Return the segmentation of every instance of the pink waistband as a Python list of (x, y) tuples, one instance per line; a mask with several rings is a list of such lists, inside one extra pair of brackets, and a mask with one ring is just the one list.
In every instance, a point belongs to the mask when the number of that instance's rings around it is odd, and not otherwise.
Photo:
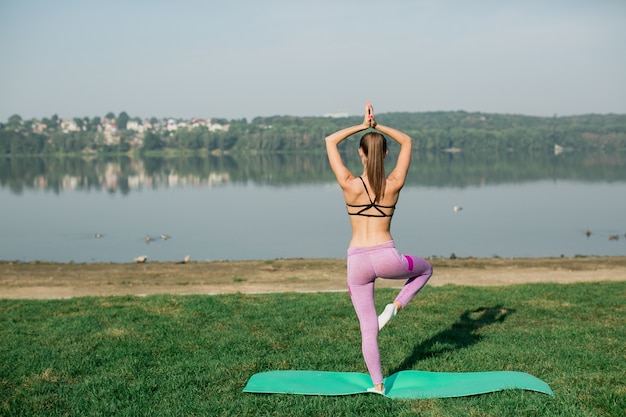
[(378, 250), (382, 249), (395, 248), (395, 242), (392, 240), (388, 241), (381, 244), (372, 246), (368, 246), (352, 247), (348, 248), (347, 253), (349, 255), (361, 253), (365, 252)]

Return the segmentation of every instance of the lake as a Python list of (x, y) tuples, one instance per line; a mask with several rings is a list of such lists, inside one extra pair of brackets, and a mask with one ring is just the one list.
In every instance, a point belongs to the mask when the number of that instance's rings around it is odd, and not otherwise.
[[(237, 157), (200, 156), (161, 158), (0, 158), (0, 261), (104, 262), (133, 262), (134, 257), (146, 255), (149, 261), (178, 261), (189, 255), (193, 261), (292, 258), (344, 258), (351, 231), (342, 196), (323, 155), (268, 155)], [(588, 155), (580, 153), (557, 155), (440, 155), (416, 155), (392, 223), (392, 232), (399, 251), (426, 257), (495, 257), (626, 256), (626, 164), (623, 155)], [(359, 161), (346, 155), (347, 163), (356, 173)]]

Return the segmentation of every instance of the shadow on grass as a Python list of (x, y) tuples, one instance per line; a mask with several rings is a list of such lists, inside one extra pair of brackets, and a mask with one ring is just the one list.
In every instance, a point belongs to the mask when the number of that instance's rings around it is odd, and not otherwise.
[(473, 311), (467, 310), (459, 317), (458, 321), (452, 324), (450, 328), (440, 332), (428, 339), (414, 346), (412, 353), (394, 370), (390, 374), (405, 370), (410, 370), (418, 362), (422, 360), (438, 356), (445, 353), (471, 346), (479, 342), (483, 338), (478, 331), (484, 327), (503, 322), (507, 317), (515, 312), (515, 310), (505, 308), (501, 305), (497, 305), (493, 307), (481, 307)]

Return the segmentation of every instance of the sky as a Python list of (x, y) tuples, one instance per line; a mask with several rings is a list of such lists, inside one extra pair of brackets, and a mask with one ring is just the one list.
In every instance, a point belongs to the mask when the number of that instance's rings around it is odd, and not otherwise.
[(60, 118), (92, 117), (125, 111), (132, 117), (220, 118), (235, 119), (280, 115), (315, 116), (338, 113), (361, 114), (366, 99), (372, 102), (376, 112), (462, 111), (543, 116), (606, 113), (626, 114), (626, 0), (494, 0), (377, 0), (301, 0), (144, 1), (130, 0), (0, 0), (0, 123), (16, 113), (25, 119), (49, 117), (56, 113)]

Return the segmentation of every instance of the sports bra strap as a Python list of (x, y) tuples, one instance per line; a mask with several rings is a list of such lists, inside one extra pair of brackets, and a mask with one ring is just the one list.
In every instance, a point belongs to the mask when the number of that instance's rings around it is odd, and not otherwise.
[[(356, 205), (346, 204), (347, 207), (360, 208), (357, 212), (352, 212), (348, 211), (348, 215), (355, 215), (369, 217), (392, 217), (394, 208), (395, 210), (395, 205), (391, 206), (386, 206), (378, 204), (372, 200), (367, 187), (362, 177), (360, 175), (359, 178), (363, 184), (365, 190), (369, 200), (371, 204), (360, 205)], [(379, 214), (364, 213), (368, 210), (374, 208)], [(385, 213), (381, 208), (386, 208), (392, 210), (390, 214)]]

